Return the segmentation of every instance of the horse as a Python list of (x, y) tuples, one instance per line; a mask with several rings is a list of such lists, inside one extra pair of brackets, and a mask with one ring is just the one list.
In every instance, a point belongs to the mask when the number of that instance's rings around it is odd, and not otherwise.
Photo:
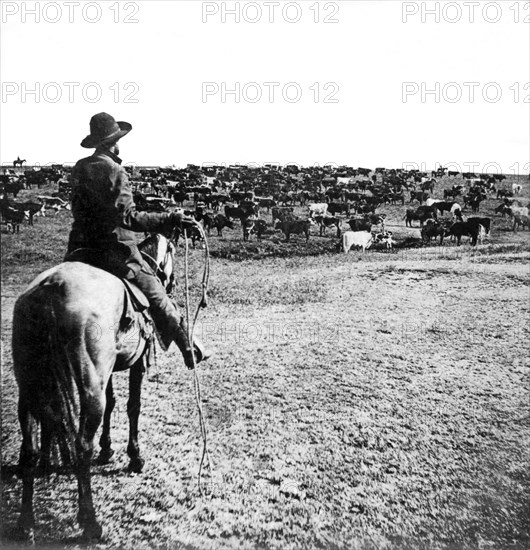
[(26, 163), (26, 159), (22, 159), (21, 161), (20, 157), (17, 157), (17, 159), (13, 161), (13, 165), (14, 169), (18, 164), (21, 168), (23, 165), (23, 163)]
[[(100, 539), (102, 529), (95, 516), (91, 487), (90, 465), (96, 431), (103, 420), (100, 460), (107, 463), (111, 456), (110, 419), (115, 402), (112, 383), (112, 372), (130, 369), (129, 396), (127, 407), (130, 425), (127, 452), (130, 458), (129, 469), (140, 473), (144, 464), (138, 444), (138, 425), (142, 379), (154, 335), (149, 317), (131, 305), (134, 301), (125, 287), (131, 285), (104, 270), (84, 262), (73, 261), (60, 264), (40, 274), (17, 300), (14, 310), (12, 346), (14, 371), (19, 389), (18, 413), (22, 434), (19, 469), (23, 484), (21, 512), (17, 526), (19, 536), (32, 542), (34, 537), (33, 490), (37, 466), (45, 471), (49, 466), (49, 456), (53, 438), (57, 439), (63, 461), (73, 464), (78, 483), (79, 508), (77, 518), (85, 539)], [(173, 266), (176, 249), (170, 238), (152, 234), (139, 247), (143, 257), (153, 268), (168, 292), (172, 290), (174, 283)], [(141, 292), (136, 298), (145, 308), (149, 304)], [(39, 424), (41, 429), (41, 448), (39, 453), (38, 438)]]

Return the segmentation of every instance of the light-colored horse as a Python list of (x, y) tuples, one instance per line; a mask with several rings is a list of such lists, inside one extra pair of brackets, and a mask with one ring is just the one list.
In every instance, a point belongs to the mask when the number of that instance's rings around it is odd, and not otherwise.
[[(20, 455), (20, 472), (23, 482), (22, 507), (18, 525), (20, 535), (27, 539), (33, 539), (34, 520), (33, 507), (33, 491), (35, 472), (38, 465), (46, 469), (53, 437), (57, 438), (63, 459), (70, 458), (78, 480), (79, 506), (78, 521), (88, 539), (99, 538), (103, 532), (96, 518), (92, 499), (90, 466), (95, 434), (103, 419), (100, 459), (108, 460), (112, 454), (110, 435), (110, 418), (114, 402), (112, 387), (112, 371), (130, 369), (130, 390), (127, 408), (130, 424), (128, 451), (131, 470), (140, 472), (143, 466), (138, 444), (138, 424), (142, 378), (145, 368), (145, 357), (153, 333), (143, 314), (133, 310), (123, 282), (112, 274), (82, 262), (67, 262), (59, 265), (39, 275), (15, 303), (12, 344), (15, 376), (19, 387), (18, 413), (23, 438)], [(167, 286), (174, 284), (172, 274), (175, 249), (172, 243), (160, 235), (152, 235), (139, 247), (151, 265), (156, 261), (158, 273), (165, 273)], [(41, 448), (39, 452), (38, 431), (41, 427)]]

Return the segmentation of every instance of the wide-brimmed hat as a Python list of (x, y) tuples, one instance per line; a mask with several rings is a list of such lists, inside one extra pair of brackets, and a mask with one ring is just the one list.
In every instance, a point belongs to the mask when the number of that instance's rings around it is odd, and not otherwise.
[(93, 116), (90, 121), (90, 134), (81, 141), (81, 146), (87, 148), (95, 148), (104, 142), (111, 141), (117, 141), (132, 130), (132, 125), (126, 122), (120, 121), (117, 122), (112, 116), (103, 112)]

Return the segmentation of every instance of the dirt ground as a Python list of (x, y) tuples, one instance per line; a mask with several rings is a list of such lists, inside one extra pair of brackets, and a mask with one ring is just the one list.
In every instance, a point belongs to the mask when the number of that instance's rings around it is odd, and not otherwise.
[[(204, 479), (204, 495), (197, 493), (197, 475), (201, 445), (192, 376), (173, 347), (165, 356), (159, 350), (157, 364), (149, 370), (143, 388), (140, 442), (146, 465), (141, 475), (127, 472), (127, 374), (115, 375), (118, 404), (112, 419), (115, 454), (113, 464), (92, 467), (97, 514), (104, 528), (104, 539), (93, 548), (270, 548), (279, 549), (318, 548), (530, 548), (530, 417), (529, 232), (512, 234), (506, 221), (496, 219), (490, 243), (473, 249), (468, 245), (336, 254), (334, 238), (313, 236), (307, 245), (295, 235), (293, 245), (282, 244), (278, 235), (242, 247), (239, 231), (229, 232), (224, 240), (212, 237), (210, 301), (196, 329), (215, 351), (215, 357), (199, 369), (213, 469)], [(20, 439), (10, 345), (12, 307), (17, 296), (40, 271), (59, 262), (65, 246), (70, 213), (62, 212), (56, 218), (38, 219), (34, 228), (23, 227), (18, 237), (2, 233), (2, 531), (4, 547), (12, 547), (11, 533), (20, 508), (21, 483), (15, 475)], [(76, 548), (80, 532), (76, 522), (76, 482), (74, 476), (53, 474), (36, 482), (37, 546)], [(202, 248), (191, 252), (191, 274), (197, 287), (202, 267)], [(401, 207), (388, 207), (394, 224), (403, 226)]]

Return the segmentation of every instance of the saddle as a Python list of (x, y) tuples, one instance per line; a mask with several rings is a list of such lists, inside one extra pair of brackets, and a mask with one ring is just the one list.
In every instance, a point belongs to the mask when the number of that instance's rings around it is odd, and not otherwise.
[[(145, 369), (151, 365), (154, 354), (155, 327), (149, 311), (149, 303), (143, 292), (131, 281), (115, 273), (112, 267), (112, 260), (108, 260), (112, 253), (95, 249), (81, 248), (67, 254), (65, 258), (65, 262), (82, 262), (110, 273), (120, 279), (124, 290), (124, 308), (120, 319), (119, 328), (121, 333), (120, 342), (123, 352), (121, 356), (127, 356), (126, 360), (120, 360), (120, 355), (115, 370), (121, 370), (129, 367), (143, 356)], [(136, 338), (132, 337), (137, 334), (141, 335), (134, 350), (130, 349), (132, 344), (136, 344)]]

